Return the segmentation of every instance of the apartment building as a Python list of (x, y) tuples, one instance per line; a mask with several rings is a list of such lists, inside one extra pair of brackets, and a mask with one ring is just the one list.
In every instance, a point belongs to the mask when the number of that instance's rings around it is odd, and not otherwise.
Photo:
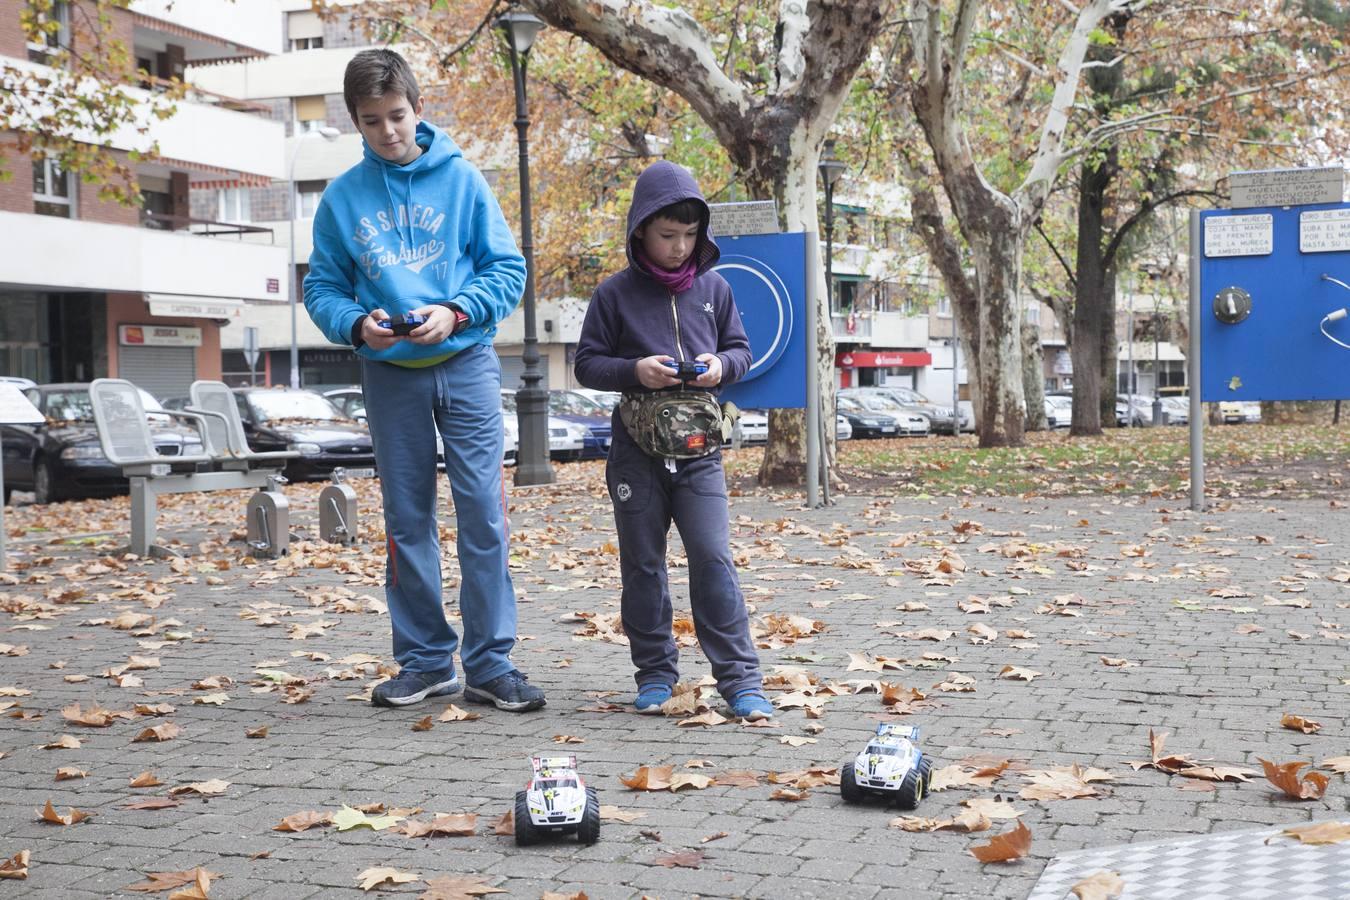
[[(371, 46), (384, 46), (353, 13), (322, 18), (313, 12), (309, 0), (280, 0), (276, 36), (284, 51), (277, 55), (224, 61), (190, 70), (192, 84), (269, 107), (271, 116), (285, 131), (285, 173), (267, 185), (193, 192), (192, 205), (197, 214), (269, 229), (282, 247), (289, 247), (294, 222), (296, 284), (291, 286), (300, 302), (312, 244), (313, 217), (324, 189), (335, 178), (362, 158), (362, 140), (342, 100), (342, 78), (347, 63), (356, 53)], [(237, 323), (221, 332), (225, 380), (237, 383), (290, 384), (292, 324), (289, 308), (251, 302)], [(409, 57), (418, 73), (427, 119), (445, 128), (492, 184), (503, 168), (514, 165), (512, 121), (502, 121), (500, 134), (484, 135), (458, 133), (439, 75), (420, 62), (415, 46), (392, 45)], [(323, 387), (359, 383), (359, 364), (351, 349), (330, 344), (299, 306), (293, 330), (302, 386)], [(544, 385), (567, 383), (568, 367), (558, 304), (540, 301), (537, 315)], [(502, 362), (504, 387), (518, 387), (523, 364), (523, 313), (519, 309), (499, 326), (495, 347)], [(257, 327), (261, 359), (251, 373), (243, 357), (244, 325)]]
[[(14, 132), (0, 131), (13, 179), (0, 183), (0, 234), (4, 234), (4, 252), (0, 254), (0, 374), (25, 376), (40, 382), (90, 380), (99, 376), (126, 377), (160, 397), (184, 393), (193, 378), (220, 378), (220, 335), (241, 317), (245, 304), (284, 302), (286, 252), (273, 233), (224, 225), (218, 216), (193, 216), (189, 198), (195, 191), (245, 189), (284, 175), (284, 132), (262, 106), (221, 94), (194, 89), (167, 120), (144, 116), (145, 135), (130, 127), (110, 136), (106, 151), (125, 163), (157, 141), (158, 157), (133, 163), (142, 202), (138, 208), (99, 199), (96, 185), (81, 184), (77, 173), (64, 172), (50, 159), (29, 160), (14, 153)], [(143, 102), (206, 60), (268, 57), (282, 50), (277, 24), (280, 14), (272, 0), (235, 3), (228, 0), (133, 0), (127, 8), (110, 8), (111, 36), (124, 43), (146, 74), (125, 89)], [(77, 2), (57, 2), (52, 14), (60, 26), (49, 44), (29, 44), (19, 22), (24, 0), (0, 0), (0, 57), (14, 67), (43, 72), (56, 46), (76, 46), (87, 38), (78, 23), (85, 21)]]

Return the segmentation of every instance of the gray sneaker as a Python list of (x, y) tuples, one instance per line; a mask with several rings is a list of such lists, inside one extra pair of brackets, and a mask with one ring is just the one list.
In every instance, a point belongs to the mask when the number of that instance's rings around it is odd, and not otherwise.
[(527, 711), (542, 708), (546, 704), (545, 696), (542, 690), (528, 683), (526, 676), (514, 669), (482, 685), (469, 685), (465, 690), (465, 699), (479, 703), (492, 704), (500, 709), (508, 711)]
[(452, 669), (423, 673), (404, 669), (393, 678), (376, 686), (372, 693), (372, 704), (379, 706), (401, 707), (415, 704), (429, 697), (450, 695), (460, 692), (461, 686)]

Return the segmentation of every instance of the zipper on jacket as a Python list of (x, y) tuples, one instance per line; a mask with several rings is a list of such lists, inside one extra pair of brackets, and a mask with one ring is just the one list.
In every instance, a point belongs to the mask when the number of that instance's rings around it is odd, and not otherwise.
[(675, 343), (679, 361), (684, 361), (685, 357), (682, 348), (677, 307), (675, 293), (671, 292), (670, 298), (675, 334)]

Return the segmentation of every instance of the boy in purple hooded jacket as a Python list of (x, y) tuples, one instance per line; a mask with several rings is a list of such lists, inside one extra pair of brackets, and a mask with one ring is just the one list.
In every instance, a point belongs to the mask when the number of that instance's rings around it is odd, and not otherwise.
[[(697, 637), (733, 715), (753, 721), (772, 717), (773, 709), (763, 692), (758, 658), (749, 634), (748, 615), (730, 552), (727, 491), (720, 450), (693, 459), (665, 459), (648, 455), (629, 435), (616, 408), (606, 474), (618, 531), (622, 579), (621, 616), (636, 671), (638, 713), (658, 714), (678, 681), (678, 653), (672, 631), (672, 607), (666, 568), (667, 535), (673, 518), (688, 558), (690, 600)], [(646, 169), (637, 180), (627, 222), (629, 267), (605, 280), (593, 295), (576, 348), (575, 373), (585, 387), (628, 394), (657, 392), (682, 386), (668, 363), (693, 360), (706, 364), (706, 371), (687, 384), (692, 388), (713, 393), (744, 376), (753, 357), (728, 283), (711, 269), (721, 255), (709, 232), (709, 210), (690, 172), (663, 160)]]

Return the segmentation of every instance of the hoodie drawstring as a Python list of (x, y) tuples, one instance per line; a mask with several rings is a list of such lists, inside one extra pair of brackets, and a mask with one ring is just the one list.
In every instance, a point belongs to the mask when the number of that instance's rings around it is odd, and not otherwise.
[(405, 198), (403, 218), (400, 220), (396, 202), (393, 196), (388, 174), (388, 167), (380, 166), (382, 176), (394, 221), (399, 225), (399, 235), (408, 251), (411, 252), (413, 243), (411, 226), (412, 206), (412, 187), (413, 173), (409, 172), (405, 189)]

